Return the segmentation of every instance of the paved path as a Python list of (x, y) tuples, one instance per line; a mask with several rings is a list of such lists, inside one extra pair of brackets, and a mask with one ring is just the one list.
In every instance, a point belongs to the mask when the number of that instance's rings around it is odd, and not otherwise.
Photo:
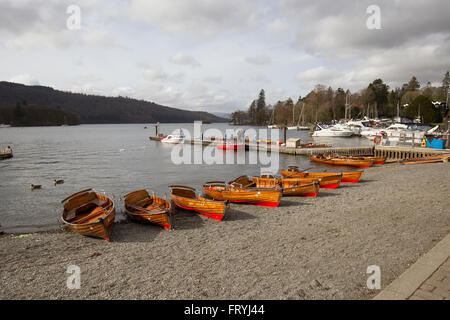
[(423, 283), (408, 299), (411, 300), (450, 300), (450, 257)]
[(450, 233), (427, 253), (408, 269), (397, 279), (395, 280), (373, 299), (380, 300), (450, 300)]

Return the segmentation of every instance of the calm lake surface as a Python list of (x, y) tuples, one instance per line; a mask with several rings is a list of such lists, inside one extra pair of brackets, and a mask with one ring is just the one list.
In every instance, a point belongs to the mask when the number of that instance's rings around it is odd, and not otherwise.
[[(76, 192), (91, 187), (112, 197), (116, 205), (117, 221), (125, 218), (122, 211), (123, 203), (120, 197), (128, 192), (143, 188), (153, 191), (159, 196), (169, 195), (169, 185), (174, 184), (188, 185), (196, 188), (200, 193), (202, 184), (207, 181), (216, 180), (230, 181), (243, 174), (251, 176), (260, 174), (260, 164), (215, 164), (174, 164), (171, 159), (172, 149), (176, 147), (149, 140), (149, 136), (155, 135), (155, 126), (146, 124), (121, 124), (119, 125), (84, 125), (69, 127), (46, 127), (0, 128), (0, 149), (10, 145), (14, 153), (14, 158), (0, 161), (0, 230), (11, 232), (26, 232), (57, 229), (62, 206), (59, 201)], [(311, 163), (307, 157), (293, 156), (274, 153), (270, 157), (276, 157), (280, 168), (285, 168), (289, 165), (296, 165), (302, 168), (316, 167), (316, 170), (340, 171), (336, 168)], [(370, 146), (371, 142), (365, 138), (315, 138), (314, 142), (323, 142), (336, 146)], [(179, 128), (193, 133), (193, 123), (188, 124), (160, 124), (160, 132), (168, 134)], [(223, 132), (227, 129), (250, 128), (243, 126), (230, 126), (226, 124), (210, 124), (202, 126), (204, 131), (210, 128), (217, 128)], [(313, 140), (307, 131), (288, 131), (287, 137), (299, 137), (305, 142)], [(64, 179), (66, 183), (54, 186), (53, 179)], [(42, 185), (42, 189), (30, 190), (30, 184)], [(249, 151), (246, 158), (256, 151)], [(190, 144), (184, 147), (193, 148)], [(281, 130), (278, 135), (282, 138)]]

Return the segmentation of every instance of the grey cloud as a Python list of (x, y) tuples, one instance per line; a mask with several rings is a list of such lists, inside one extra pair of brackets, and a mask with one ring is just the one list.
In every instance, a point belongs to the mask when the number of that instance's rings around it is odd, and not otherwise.
[(258, 65), (263, 65), (270, 64), (272, 60), (271, 59), (269, 56), (262, 54), (257, 55), (244, 58), (246, 62), (251, 64)]
[(182, 53), (178, 53), (168, 59), (172, 63), (180, 65), (188, 65), (194, 67), (200, 67), (201, 65), (196, 59), (188, 55)]
[(243, 1), (239, 0), (219, 1), (213, 1), (193, 0), (189, 1), (181, 0), (164, 1), (154, 0), (131, 0), (130, 16), (134, 19), (154, 25), (163, 30), (168, 32), (175, 33), (189, 34), (195, 37), (210, 37), (222, 32), (233, 30), (238, 30), (255, 24), (259, 19), (260, 13), (258, 3), (256, 0)]

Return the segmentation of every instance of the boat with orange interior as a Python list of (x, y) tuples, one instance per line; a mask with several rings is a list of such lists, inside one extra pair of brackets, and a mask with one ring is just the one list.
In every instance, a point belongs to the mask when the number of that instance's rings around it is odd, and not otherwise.
[(299, 171), (298, 166), (289, 166), (288, 171), (281, 170), (282, 175), (286, 177), (289, 176), (293, 178), (299, 177), (310, 178), (323, 178), (335, 176), (337, 174), (342, 174), (342, 178), (341, 183), (356, 183), (360, 181), (364, 172), (365, 171), (350, 171), (337, 173), (335, 172), (319, 172)]
[(113, 201), (105, 195), (96, 192), (89, 188), (75, 193), (61, 201), (64, 206), (62, 214), (62, 222), (67, 228), (83, 235), (105, 239), (110, 243), (110, 234), (115, 217), (115, 207)]
[(227, 200), (234, 203), (246, 203), (264, 207), (277, 207), (280, 203), (282, 195), (282, 189), (278, 187), (268, 188), (257, 188), (255, 183), (246, 176), (242, 176), (227, 184), (222, 181), (214, 181), (206, 182), (202, 189), (206, 195), (216, 200), (227, 201)]
[(327, 189), (333, 189), (338, 188), (342, 181), (342, 173), (333, 173), (329, 175), (319, 177), (300, 174), (303, 172), (295, 172), (287, 170), (280, 170), (281, 174), (282, 174), (283, 178), (293, 178), (311, 182), (310, 183), (317, 180), (320, 184), (320, 188)]
[(218, 201), (213, 200), (204, 198), (197, 195), (194, 188), (186, 186), (178, 185), (170, 185), (171, 191), (170, 195), (172, 200), (176, 206), (187, 210), (191, 210), (196, 212), (206, 217), (216, 220), (222, 220), (226, 212), (228, 206), (228, 202)]
[(310, 160), (316, 162), (323, 163), (331, 165), (343, 166), (364, 167), (370, 167), (372, 166), (374, 161), (372, 160), (355, 159), (347, 158), (341, 158), (320, 154), (322, 155), (312, 155), (310, 156)]
[(253, 180), (258, 188), (274, 188), (278, 187), (282, 189), (283, 196), (317, 197), (320, 187), (320, 180), (309, 180), (293, 178), (280, 178), (270, 175), (263, 175), (259, 177), (252, 177), (252, 182)]
[(168, 230), (172, 229), (173, 225), (172, 221), (171, 208), (170, 202), (165, 199), (152, 195), (151, 196), (147, 190), (137, 190), (129, 193), (124, 196), (125, 213), (132, 219), (139, 222), (149, 223), (161, 226)]

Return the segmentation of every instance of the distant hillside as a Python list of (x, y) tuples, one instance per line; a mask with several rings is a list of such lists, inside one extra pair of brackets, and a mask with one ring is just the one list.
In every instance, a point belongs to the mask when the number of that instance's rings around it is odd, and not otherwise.
[(232, 117), (231, 113), (230, 113), (214, 112), (213, 114), (219, 117), (224, 118), (230, 120)]
[(78, 117), (80, 122), (85, 124), (104, 123), (152, 123), (156, 122), (167, 123), (173, 123), (192, 122), (196, 120), (205, 120), (211, 122), (227, 122), (228, 120), (206, 112), (202, 112), (188, 111), (159, 105), (155, 103), (151, 102), (123, 97), (109, 97), (59, 91), (49, 87), (39, 86), (28, 86), (20, 84), (8, 82), (0, 82), (0, 106), (15, 106), (19, 102), (25, 102), (29, 105), (35, 105), (59, 108)]
[(79, 118), (75, 115), (60, 108), (35, 105), (23, 105), (18, 103), (14, 106), (0, 106), (0, 123), (7, 124), (14, 126), (49, 126), (72, 125), (76, 125), (80, 123)]

